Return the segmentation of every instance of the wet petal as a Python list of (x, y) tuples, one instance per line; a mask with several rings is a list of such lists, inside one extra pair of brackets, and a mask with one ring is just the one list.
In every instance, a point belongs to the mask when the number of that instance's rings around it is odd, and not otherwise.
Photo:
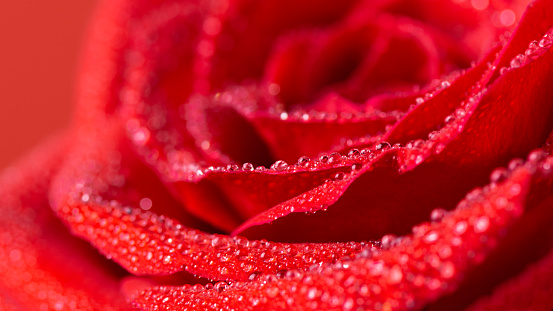
[[(51, 196), (55, 213), (63, 219), (75, 234), (87, 240), (104, 254), (117, 262), (134, 275), (161, 275), (184, 271), (214, 280), (246, 280), (260, 273), (272, 273), (292, 269), (303, 269), (309, 266), (334, 261), (345, 256), (352, 256), (373, 243), (358, 242), (331, 244), (288, 244), (249, 240), (239, 237), (231, 237), (219, 234), (211, 234), (200, 230), (210, 228), (184, 211), (164, 188), (162, 183), (137, 160), (121, 140), (122, 131), (105, 123), (103, 132), (96, 132), (96, 140), (86, 142), (87, 132), (74, 148), (53, 182)], [(209, 202), (199, 202), (206, 208), (213, 208)]]
[[(532, 221), (525, 223), (525, 217), (532, 218), (532, 209), (537, 208), (552, 195), (550, 186), (552, 181), (551, 158), (541, 161), (533, 156), (526, 164), (509, 173), (507, 179), (468, 195), (451, 213), (437, 219), (435, 223), (424, 223), (413, 228), (413, 234), (399, 239), (388, 239), (386, 249), (376, 253), (362, 253), (352, 260), (316, 268), (310, 271), (294, 273), (283, 277), (268, 276), (247, 284), (232, 285), (219, 292), (209, 289), (192, 291), (187, 287), (157, 287), (143, 292), (135, 298), (135, 303), (142, 308), (153, 306), (168, 309), (177, 307), (187, 307), (193, 309), (223, 309), (244, 308), (281, 310), (302, 306), (309, 309), (331, 309), (341, 305), (353, 310), (357, 307), (372, 308), (385, 305), (399, 309), (419, 308), (462, 285), (478, 267), (494, 256), (493, 251), (509, 249), (508, 245), (518, 247), (525, 244), (525, 239), (517, 240), (517, 234), (505, 235), (506, 230), (516, 232), (530, 230)], [(548, 221), (542, 221), (542, 225), (547, 227)]]
[(119, 288), (119, 279), (125, 275), (124, 271), (101, 256), (85, 242), (73, 236), (53, 214), (48, 203), (49, 182), (63, 158), (68, 147), (69, 139), (61, 138), (49, 142), (35, 150), (30, 156), (17, 165), (4, 172), (0, 178), (0, 211), (2, 215), (0, 219), (0, 286), (2, 306), (15, 308), (7, 310), (73, 310), (131, 310)]

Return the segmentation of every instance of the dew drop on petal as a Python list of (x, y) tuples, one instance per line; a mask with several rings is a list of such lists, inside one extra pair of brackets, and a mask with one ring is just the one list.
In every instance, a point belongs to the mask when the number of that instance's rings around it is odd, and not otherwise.
[(401, 269), (398, 265), (394, 265), (390, 270), (388, 275), (388, 279), (387, 280), (389, 284), (394, 285), (392, 284), (397, 284), (401, 282), (403, 278), (403, 273)]
[(310, 300), (312, 300), (316, 298), (317, 296), (317, 288), (312, 288), (307, 291), (307, 298)]
[(303, 156), (298, 159), (298, 165), (302, 167), (309, 167), (311, 163), (311, 159), (309, 157)]
[(523, 160), (519, 158), (514, 158), (516, 159), (511, 160), (508, 165), (508, 169), (512, 171), (520, 167), (524, 164), (524, 162)]
[(451, 115), (447, 117), (446, 117), (444, 121), (445, 121), (446, 125), (447, 124), (453, 123), (456, 119), (455, 116)]
[(219, 282), (215, 284), (214, 287), (215, 290), (220, 293), (227, 289), (229, 286), (230, 285), (226, 282)]
[(286, 169), (287, 169), (288, 165), (285, 161), (281, 160), (277, 160), (271, 167), (272, 169), (276, 171), (282, 171)]
[(507, 170), (502, 168), (498, 168), (491, 173), (490, 178), (490, 182), (494, 183), (498, 183), (504, 181), (508, 176), (508, 172)]
[(254, 169), (254, 168), (253, 164), (249, 163), (244, 163), (242, 167), (242, 170), (247, 171), (253, 171)]
[(475, 232), (479, 233), (484, 232), (488, 229), (490, 223), (488, 217), (486, 216), (482, 216), (478, 218), (477, 218), (474, 223), (474, 228)]
[(450, 262), (444, 262), (440, 267), (439, 269), (440, 273), (443, 278), (448, 279), (454, 276), (455, 274), (455, 266)]
[(439, 236), (437, 232), (431, 231), (424, 237), (424, 241), (427, 243), (432, 243), (436, 241), (439, 237)]
[(547, 153), (541, 149), (540, 149), (530, 152), (527, 158), (528, 161), (537, 163), (538, 162), (546, 158), (547, 157)]
[(549, 35), (545, 35), (544, 38), (539, 41), (539, 46), (543, 48), (548, 48), (552, 45), (553, 41), (553, 40)]
[(384, 248), (388, 248), (393, 245), (395, 240), (396, 240), (396, 236), (391, 234), (386, 234), (388, 235), (384, 235), (381, 239), (381, 246)]
[(447, 213), (448, 212), (444, 209), (440, 208), (437, 208), (431, 211), (430, 218), (431, 220), (436, 222), (439, 221), (444, 218)]
[(382, 142), (378, 144), (375, 149), (377, 150), (386, 151), (384, 150), (389, 150), (391, 147), (391, 145), (387, 142)]
[(519, 68), (524, 62), (526, 58), (524, 55), (520, 54), (511, 60), (510, 65), (511, 68)]
[(348, 156), (351, 157), (353, 157), (359, 155), (359, 153), (360, 153), (358, 149), (352, 149), (348, 152)]
[(345, 311), (350, 311), (352, 310), (354, 306), (354, 302), (352, 298), (349, 298), (344, 301), (343, 308), (341, 308)]
[(139, 146), (143, 146), (149, 141), (150, 137), (150, 132), (147, 128), (141, 127), (140, 127), (132, 134), (132, 138), (135, 144)]
[(335, 152), (335, 153), (330, 154), (328, 160), (329, 163), (336, 163), (340, 161), (341, 160), (341, 156), (340, 154)]
[(338, 172), (334, 177), (335, 180), (339, 181), (344, 179), (345, 175), (343, 172)]

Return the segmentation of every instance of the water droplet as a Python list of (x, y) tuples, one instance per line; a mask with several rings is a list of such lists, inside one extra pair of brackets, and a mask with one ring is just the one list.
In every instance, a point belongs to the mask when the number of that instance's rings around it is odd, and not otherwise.
[(425, 100), (421, 97), (417, 97), (415, 100), (416, 104), (419, 105), (423, 103), (424, 101)]
[(489, 227), (489, 220), (487, 216), (482, 216), (475, 220), (474, 224), (474, 228), (475, 232), (480, 233), (486, 231)]
[(311, 163), (311, 159), (308, 157), (304, 156), (299, 158), (297, 163), (298, 163), (299, 166), (304, 167), (306, 168), (310, 166)]
[(277, 160), (271, 167), (272, 169), (276, 171), (282, 171), (288, 168), (288, 164), (285, 161), (281, 160)]
[(312, 288), (307, 291), (307, 298), (310, 300), (312, 300), (317, 297), (318, 290), (316, 289), (318, 288)]
[(527, 56), (531, 56), (539, 47), (539, 45), (538, 41), (535, 40), (530, 43), (528, 48), (525, 52), (526, 57)]
[(230, 285), (226, 282), (219, 282), (215, 284), (214, 287), (215, 290), (220, 293), (227, 289), (229, 286)]
[(357, 149), (352, 149), (348, 152), (348, 156), (350, 157), (354, 157), (360, 154), (359, 150)]
[(502, 67), (502, 69), (501, 67), (499, 71), (501, 76), (502, 75), (503, 75), (507, 73), (510, 69), (507, 67)]
[(287, 112), (283, 112), (281, 113), (280, 114), (280, 119), (283, 120), (287, 120), (289, 116)]
[(490, 182), (495, 183), (499, 183), (505, 180), (508, 176), (508, 172), (507, 170), (502, 168), (498, 168), (491, 173), (490, 178)]
[(364, 164), (358, 163), (354, 163), (351, 167), (352, 171), (357, 171), (362, 169), (363, 165)]
[(239, 169), (238, 165), (234, 164), (230, 165), (230, 164), (226, 166), (226, 170), (231, 172), (236, 171), (240, 170)]
[(524, 60), (525, 60), (525, 56), (521, 54), (520, 54), (516, 56), (516, 57), (511, 60), (510, 65), (511, 68), (518, 68), (522, 65)]
[(344, 311), (351, 311), (353, 309), (354, 305), (354, 300), (351, 298), (349, 298), (345, 300), (342, 308), (343, 310)]
[(384, 235), (381, 239), (381, 244), (382, 248), (388, 248), (394, 245), (395, 241), (397, 238), (396, 236), (391, 234), (386, 234), (388, 235)]
[(530, 153), (529, 154), (527, 158), (528, 161), (536, 163), (546, 158), (547, 157), (547, 153), (541, 149), (536, 149), (538, 150), (535, 150)]
[(449, 262), (445, 262), (441, 265), (439, 269), (440, 273), (443, 278), (448, 279), (454, 276), (455, 274), (455, 267), (452, 262), (447, 261)]
[(340, 154), (335, 152), (336, 153), (331, 153), (329, 156), (328, 162), (331, 163), (336, 163), (340, 161), (341, 160), (341, 156)]
[(430, 219), (435, 222), (442, 220), (447, 214), (447, 210), (441, 208), (437, 208), (433, 210), (432, 211), (430, 215)]
[(454, 227), (454, 232), (456, 235), (460, 235), (466, 232), (468, 226), (466, 221), (459, 221)]
[(259, 275), (259, 273), (255, 272), (251, 274), (250, 274), (248, 278), (251, 281), (256, 280)]
[(455, 116), (451, 115), (445, 118), (445, 122), (446, 124), (450, 124), (454, 122), (456, 120)]
[(520, 167), (524, 164), (524, 161), (522, 159), (518, 158), (511, 160), (508, 165), (508, 169), (512, 171)]
[(450, 86), (450, 82), (446, 81), (443, 81), (441, 84), (442, 89), (443, 88), (446, 88)]
[(424, 241), (427, 243), (432, 243), (436, 241), (439, 237), (439, 236), (437, 232), (431, 231), (424, 237)]
[(253, 164), (249, 163), (244, 163), (242, 167), (242, 170), (247, 171), (253, 171), (254, 169), (254, 168)]
[(455, 113), (456, 117), (461, 118), (465, 116), (466, 115), (466, 111), (463, 109), (459, 108), (455, 110)]
[(403, 278), (403, 272), (399, 265), (394, 265), (390, 270), (388, 276), (388, 283), (391, 284), (391, 285), (400, 283)]
[(268, 287), (265, 291), (266, 294), (268, 298), (274, 298), (278, 295), (279, 289), (276, 287)]
[(338, 181), (343, 180), (345, 176), (344, 172), (338, 172), (334, 177), (335, 180)]
[(391, 146), (388, 142), (382, 142), (378, 144), (375, 149), (378, 150), (383, 151), (388, 150), (392, 147)]
[(551, 35), (545, 35), (539, 42), (539, 46), (542, 48), (548, 48), (552, 45), (553, 41), (553, 39), (549, 36)]
[(143, 127), (139, 127), (132, 135), (132, 138), (135, 143), (139, 146), (143, 146), (149, 141), (150, 137), (150, 132), (147, 128)]

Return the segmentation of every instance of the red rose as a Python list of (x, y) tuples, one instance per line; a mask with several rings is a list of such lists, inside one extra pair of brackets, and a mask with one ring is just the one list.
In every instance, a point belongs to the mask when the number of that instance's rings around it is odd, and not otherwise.
[(552, 244), (553, 160), (550, 133), (553, 129), (553, 2), (536, 0), (524, 11), (525, 1), (300, 1), (199, 1), (109, 0), (101, 7), (91, 32), (80, 80), (78, 106), (72, 130), (42, 147), (0, 179), (0, 304), (11, 310), (79, 310), (83, 309), (202, 310), (545, 310), (553, 307), (553, 259)]

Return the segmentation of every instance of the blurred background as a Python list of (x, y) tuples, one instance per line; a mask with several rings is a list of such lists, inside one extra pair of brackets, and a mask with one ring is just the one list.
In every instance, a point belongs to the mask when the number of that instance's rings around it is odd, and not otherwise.
[(71, 115), (77, 69), (82, 44), (85, 40), (86, 30), (97, 0), (53, 0), (49, 1), (35, 0), (0, 0), (0, 170), (12, 163), (49, 135), (61, 130), (68, 124)]

